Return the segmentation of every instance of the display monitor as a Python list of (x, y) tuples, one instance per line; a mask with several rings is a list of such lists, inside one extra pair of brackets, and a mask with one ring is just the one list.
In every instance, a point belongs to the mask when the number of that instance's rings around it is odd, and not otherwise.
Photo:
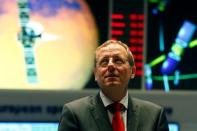
[[(58, 122), (2, 122), (1, 120), (0, 125), (0, 131), (57, 131), (58, 127)], [(174, 123), (169, 123), (169, 131), (180, 131), (180, 128), (178, 123), (176, 123), (172, 122)]]
[(146, 39), (147, 37), (146, 46), (146, 61), (144, 70), (145, 80), (145, 88), (148, 90), (160, 89), (168, 92), (171, 90), (196, 90), (197, 70), (197, 57), (195, 57), (197, 54), (197, 16), (195, 12), (197, 1), (195, 0), (182, 1), (170, 0), (159, 0), (161, 1), (153, 0), (149, 0), (147, 6), (147, 26)]
[(180, 127), (179, 123), (175, 122), (171, 122), (167, 125), (169, 126), (169, 131), (180, 131)]
[(58, 127), (58, 123), (56, 122), (0, 122), (0, 131), (57, 131)]
[(108, 0), (101, 0), (97, 1), (93, 0), (5, 0), (0, 0), (1, 5), (0, 8), (0, 52), (0, 89), (48, 90), (69, 89), (82, 89), (89, 79), (92, 72), (94, 57), (94, 51), (100, 41), (104, 41), (108, 34), (108, 20), (109, 16), (108, 11)]

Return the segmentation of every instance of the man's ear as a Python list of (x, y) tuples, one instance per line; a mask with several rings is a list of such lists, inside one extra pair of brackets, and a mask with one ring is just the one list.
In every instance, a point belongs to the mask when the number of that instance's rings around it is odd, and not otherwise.
[(136, 66), (134, 64), (131, 68), (131, 78), (132, 80), (135, 76), (136, 70)]

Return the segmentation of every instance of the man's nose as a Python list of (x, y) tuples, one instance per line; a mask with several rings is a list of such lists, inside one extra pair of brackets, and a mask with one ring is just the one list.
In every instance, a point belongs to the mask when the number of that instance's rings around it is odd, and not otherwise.
[(108, 70), (113, 71), (115, 69), (115, 65), (113, 61), (113, 59), (110, 59), (108, 63)]

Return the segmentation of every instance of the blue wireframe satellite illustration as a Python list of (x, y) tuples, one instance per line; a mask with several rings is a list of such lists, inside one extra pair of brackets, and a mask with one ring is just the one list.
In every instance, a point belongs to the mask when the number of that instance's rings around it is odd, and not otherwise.
[[(171, 0), (152, 1), (150, 0), (148, 4), (148, 19), (149, 17), (148, 26), (148, 36), (147, 59), (146, 63), (144, 67), (145, 71), (145, 87), (147, 90), (158, 89), (164, 89), (167, 93), (171, 90), (197, 89), (195, 85), (195, 81), (197, 78), (197, 60), (194, 56), (196, 55), (197, 41), (196, 36), (197, 38), (197, 15), (193, 11), (196, 1), (192, 0), (189, 2), (183, 1), (179, 1), (178, 6), (175, 1)], [(185, 8), (185, 11), (180, 9)], [(155, 47), (154, 49), (151, 47)]]

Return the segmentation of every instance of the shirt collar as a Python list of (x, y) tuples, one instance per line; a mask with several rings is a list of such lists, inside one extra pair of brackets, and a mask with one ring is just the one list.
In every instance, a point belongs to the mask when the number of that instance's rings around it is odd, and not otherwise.
[[(106, 107), (114, 102), (111, 100), (107, 97), (107, 95), (106, 97), (102, 91), (100, 91), (100, 96), (102, 100), (105, 107)], [(123, 104), (126, 109), (128, 109), (128, 90), (126, 94), (121, 100), (120, 103)]]

